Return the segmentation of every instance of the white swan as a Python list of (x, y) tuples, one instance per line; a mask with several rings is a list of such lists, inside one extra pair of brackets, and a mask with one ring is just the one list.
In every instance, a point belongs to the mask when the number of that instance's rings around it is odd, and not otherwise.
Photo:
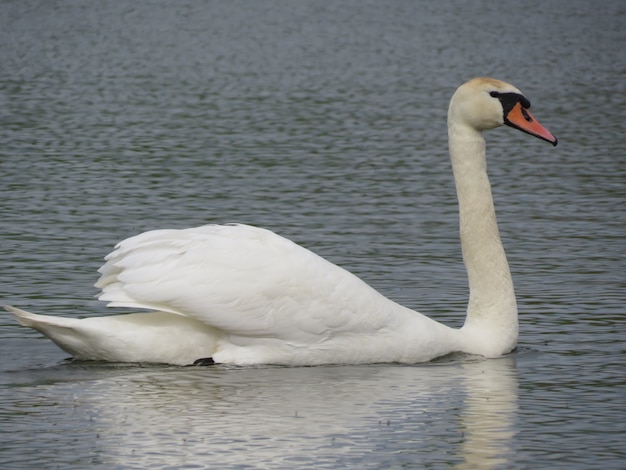
[(152, 312), (80, 319), (36, 315), (6, 305), (20, 324), (39, 330), (76, 359), (181, 364), (201, 363), (310, 365), (338, 363), (422, 362), (456, 351), (495, 357), (514, 350), (518, 335), (517, 307), (511, 275), (500, 238), (486, 169), (485, 146), (482, 131), (506, 124), (557, 145), (557, 139), (528, 113), (529, 102), (516, 87), (494, 79), (476, 78), (460, 86), (451, 99), (448, 116), (449, 145), (459, 204), (461, 244), (469, 281), (470, 295), (465, 325), (455, 330), (387, 299), (356, 276), (271, 231), (244, 225), (212, 225), (180, 230), (155, 230), (121, 241), (107, 257), (96, 286), (102, 289), (99, 299), (109, 302), (108, 306), (147, 309)]

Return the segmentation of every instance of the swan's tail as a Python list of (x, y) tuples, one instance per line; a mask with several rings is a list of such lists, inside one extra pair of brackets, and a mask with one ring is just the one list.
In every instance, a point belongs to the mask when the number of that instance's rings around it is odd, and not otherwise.
[(3, 305), (22, 326), (33, 328), (49, 338), (63, 350), (77, 359), (88, 360), (100, 360), (112, 362), (134, 362), (165, 363), (181, 365), (193, 364), (197, 359), (211, 357), (215, 351), (218, 334), (215, 329), (196, 320), (164, 312), (135, 313), (102, 317), (94, 317), (81, 319), (34, 314), (8, 305)]
[(72, 324), (75, 320), (67, 318), (35, 314), (9, 305), (3, 305), (4, 308), (11, 313), (20, 325), (33, 328), (47, 335), (46, 330), (57, 327), (58, 328), (71, 328)]
[(32, 328), (36, 330), (49, 338), (63, 350), (75, 356), (80, 354), (81, 346), (80, 336), (76, 332), (76, 328), (80, 320), (71, 318), (60, 317), (36, 314), (7, 305), (3, 305), (5, 309), (11, 313), (20, 325)]

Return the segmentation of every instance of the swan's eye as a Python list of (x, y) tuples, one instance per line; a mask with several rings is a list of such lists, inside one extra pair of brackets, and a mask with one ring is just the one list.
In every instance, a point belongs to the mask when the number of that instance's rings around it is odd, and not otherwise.
[(491, 97), (498, 98), (500, 95), (500, 93), (496, 91), (492, 91), (489, 93)]

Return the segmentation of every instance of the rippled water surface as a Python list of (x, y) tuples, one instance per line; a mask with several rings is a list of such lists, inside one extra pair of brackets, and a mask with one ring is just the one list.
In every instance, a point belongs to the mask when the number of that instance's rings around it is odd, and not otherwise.
[(446, 113), (449, 98), (458, 84), (476, 75), (496, 76), (516, 84), (532, 99), (535, 116), (560, 138), (557, 148), (507, 128), (488, 133), (489, 168), (502, 235), (517, 287), (521, 329), (519, 349), (509, 357), (485, 361), (459, 356), (411, 367), (390, 365), (299, 368), (189, 368), (68, 362), (65, 354), (37, 333), (17, 326), (8, 314), (0, 315), (0, 465), (4, 468), (556, 468), (622, 468), (626, 456), (625, 263), (625, 75), (626, 7), (617, 0), (596, 5), (578, 0), (470, 2), (444, 2), (140, 2), (8, 1), (0, 6), (0, 300), (40, 313), (85, 317), (112, 313), (93, 298), (97, 267), (118, 240), (148, 229), (240, 221), (267, 227), (344, 266), (393, 299), (452, 326), (461, 326), (468, 293), (457, 233), (456, 202), (447, 154)]

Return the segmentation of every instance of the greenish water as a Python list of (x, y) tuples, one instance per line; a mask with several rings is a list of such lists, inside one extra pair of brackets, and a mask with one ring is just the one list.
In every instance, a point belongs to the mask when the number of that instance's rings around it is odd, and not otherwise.
[(19, 327), (6, 315), (0, 316), (0, 464), (7, 468), (340, 468), (621, 468), (626, 454), (625, 309), (625, 182), (624, 137), (626, 8), (618, 1), (605, 1), (601, 9), (583, 1), (506, 2), (175, 2), (3, 2), (0, 13), (0, 300), (41, 313), (82, 317), (113, 313), (93, 298), (97, 267), (118, 240), (148, 229), (240, 221), (267, 227), (344, 266), (394, 300), (453, 326), (461, 326), (468, 293), (458, 239), (454, 188), (448, 160), (445, 117), (449, 98), (457, 85), (476, 75), (496, 76), (516, 84), (532, 99), (535, 116), (560, 138), (557, 148), (506, 128), (488, 134), (490, 172), (500, 226), (516, 286), (521, 321), (520, 348), (508, 358), (477, 362), (459, 356), (416, 367), (395, 366), (222, 369), (127, 366), (64, 362), (65, 354), (36, 333)]

